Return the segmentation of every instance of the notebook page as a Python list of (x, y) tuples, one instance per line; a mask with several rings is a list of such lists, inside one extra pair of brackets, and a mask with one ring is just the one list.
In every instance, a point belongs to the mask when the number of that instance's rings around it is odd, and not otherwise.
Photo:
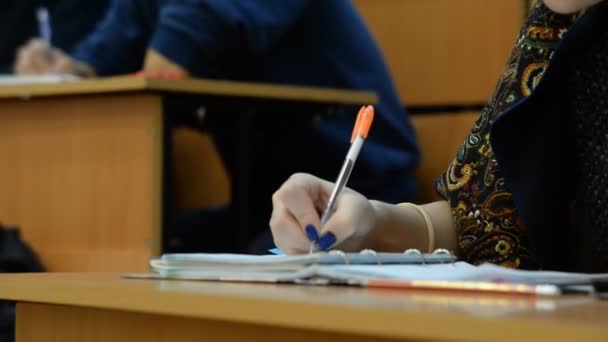
[(166, 254), (162, 255), (160, 260), (164, 261), (166, 265), (181, 266), (198, 266), (200, 267), (218, 265), (229, 266), (241, 266), (248, 265), (253, 266), (286, 264), (293, 265), (306, 265), (314, 263), (319, 259), (319, 255), (310, 255), (310, 254), (291, 256), (283, 255), (256, 255), (220, 253), (182, 253), (184, 254), (177, 253), (173, 254)]
[(342, 265), (320, 266), (317, 271), (318, 275), (332, 279), (349, 280), (384, 279), (415, 280), (478, 280), (481, 276), (479, 269), (473, 265), (463, 262), (457, 262), (452, 264), (414, 265)]
[(315, 276), (317, 266), (307, 266), (299, 269), (291, 270), (265, 270), (261, 269), (239, 270), (199, 269), (200, 270), (190, 269), (177, 269), (157, 270), (158, 273), (154, 276), (159, 276), (165, 279), (196, 280), (222, 281), (239, 282), (270, 282), (272, 283), (290, 281), (295, 281), (298, 279), (303, 279)]
[(214, 265), (222, 265), (228, 267), (248, 265), (254, 266), (273, 265), (301, 265), (320, 264), (324, 265), (343, 264), (368, 264), (372, 265), (383, 264), (416, 264), (425, 263), (429, 264), (442, 263), (450, 263), (454, 260), (452, 255), (436, 254), (426, 254), (422, 255), (398, 253), (343, 253), (339, 254), (333, 253), (320, 252), (314, 254), (292, 255), (253, 255), (241, 254), (185, 253), (165, 254), (160, 257), (164, 266), (185, 266), (208, 267)]
[(503, 280), (509, 282), (517, 282), (533, 284), (590, 284), (593, 280), (608, 279), (608, 274), (591, 274), (566, 272), (519, 270), (502, 267), (492, 264), (484, 264), (479, 266), (480, 272), (487, 277), (492, 277), (492, 280)]
[(516, 283), (539, 284), (590, 284), (592, 279), (608, 279), (608, 274), (587, 274), (545, 271), (531, 271), (511, 269), (491, 264), (476, 266), (463, 262), (457, 262), (453, 264), (416, 265), (340, 265), (322, 266), (316, 271), (322, 276), (334, 279), (347, 280), (388, 279), (411, 281), (413, 280), (480, 281), (500, 281)]

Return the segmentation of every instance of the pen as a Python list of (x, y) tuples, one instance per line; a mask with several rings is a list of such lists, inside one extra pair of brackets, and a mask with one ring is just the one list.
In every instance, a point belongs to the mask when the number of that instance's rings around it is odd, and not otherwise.
[[(347, 183), (353, 169), (355, 163), (364, 141), (367, 137), (374, 117), (374, 110), (373, 106), (364, 106), (359, 111), (351, 137), (351, 145), (348, 152), (337, 179), (325, 209), (322, 214), (320, 222), (320, 227), (321, 233), (325, 224), (333, 214), (337, 200)], [(309, 253), (313, 253), (318, 249), (318, 245), (316, 241), (313, 241), (310, 247)]]
[(38, 23), (39, 31), (40, 36), (45, 46), (45, 55), (48, 63), (51, 64), (52, 60), (52, 55), (51, 51), (52, 43), (52, 32), (50, 22), (50, 16), (48, 11), (46, 7), (39, 7), (37, 10), (36, 15)]

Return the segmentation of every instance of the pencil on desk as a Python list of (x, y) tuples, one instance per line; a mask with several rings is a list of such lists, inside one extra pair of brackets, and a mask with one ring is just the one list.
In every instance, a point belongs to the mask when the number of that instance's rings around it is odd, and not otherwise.
[(408, 290), (443, 291), (460, 293), (463, 292), (469, 293), (490, 294), (520, 295), (533, 296), (557, 296), (561, 294), (559, 287), (555, 285), (537, 285), (489, 282), (469, 281), (448, 281), (426, 280), (409, 281), (385, 279), (372, 279), (364, 282), (364, 286), (371, 288), (386, 288)]

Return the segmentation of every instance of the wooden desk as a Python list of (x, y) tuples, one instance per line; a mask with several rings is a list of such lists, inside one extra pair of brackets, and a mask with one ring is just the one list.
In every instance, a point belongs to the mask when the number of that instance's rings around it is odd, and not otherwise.
[(608, 302), (596, 301), (588, 297), (571, 297), (533, 300), (524, 298), (465, 296), (398, 292), (339, 287), (314, 287), (197, 282), (120, 279), (118, 274), (28, 274), (0, 275), (0, 299), (17, 300), (17, 342), (48, 340), (65, 341), (286, 341), (431, 341), (608, 341)]
[[(302, 87), (280, 86), (192, 79), (175, 81), (125, 77), (118, 77), (70, 83), (0, 87), (0, 192), (0, 221), (6, 225), (17, 224), (22, 228), (23, 236), (41, 256), (48, 271), (145, 271), (150, 257), (160, 252), (162, 240), (161, 231), (167, 217), (168, 180), (170, 155), (166, 147), (170, 146), (169, 134), (177, 119), (197, 112), (212, 116), (214, 112), (235, 115), (235, 126), (242, 131), (241, 139), (247, 142), (248, 123), (259, 109), (265, 113), (282, 110), (322, 113), (347, 105), (374, 103), (378, 100), (375, 93)], [(240, 162), (246, 165), (248, 156), (246, 149), (241, 149)], [(248, 183), (247, 177), (239, 177), (238, 182)], [(246, 206), (242, 205), (242, 216), (246, 215)]]

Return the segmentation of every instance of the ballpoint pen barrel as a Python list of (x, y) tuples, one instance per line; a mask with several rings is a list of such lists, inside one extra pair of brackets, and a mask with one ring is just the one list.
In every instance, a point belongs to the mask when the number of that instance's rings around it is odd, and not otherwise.
[(325, 224), (329, 219), (333, 213), (338, 200), (338, 198), (345, 187), (351, 175), (355, 163), (364, 141), (363, 137), (357, 136), (355, 140), (350, 147), (346, 158), (336, 181), (336, 183), (329, 198), (327, 205), (321, 217), (320, 228), (322, 231)]
[[(329, 219), (333, 213), (335, 206), (337, 202), (337, 198), (341, 192), (348, 180), (352, 171), (354, 164), (354, 160), (346, 159), (344, 162), (335, 185), (330, 196), (327, 204), (322, 214), (320, 221), (320, 225), (319, 229), (323, 232), (323, 227)], [(312, 242), (308, 253), (313, 253), (317, 251), (318, 247), (316, 242)]]
[(338, 178), (329, 199), (320, 221), (320, 228), (322, 228), (329, 219), (333, 213), (337, 200), (338, 195), (340, 194), (348, 180), (351, 173), (354, 165), (354, 160), (346, 159), (343, 164)]
[(48, 10), (44, 7), (39, 7), (36, 14), (38, 22), (39, 29), (39, 33), (44, 45), (44, 53), (48, 63), (52, 63), (52, 32), (50, 22), (50, 16)]
[[(351, 145), (349, 149), (345, 160), (339, 174), (325, 209), (320, 220), (320, 231), (318, 235), (322, 237), (324, 230), (324, 226), (329, 220), (333, 214), (336, 205), (340, 195), (348, 181), (364, 141), (367, 137), (374, 117), (374, 110), (371, 105), (366, 107), (362, 107), (357, 116), (351, 139)], [(310, 246), (309, 253), (317, 252), (318, 248), (318, 241), (313, 241)]]

